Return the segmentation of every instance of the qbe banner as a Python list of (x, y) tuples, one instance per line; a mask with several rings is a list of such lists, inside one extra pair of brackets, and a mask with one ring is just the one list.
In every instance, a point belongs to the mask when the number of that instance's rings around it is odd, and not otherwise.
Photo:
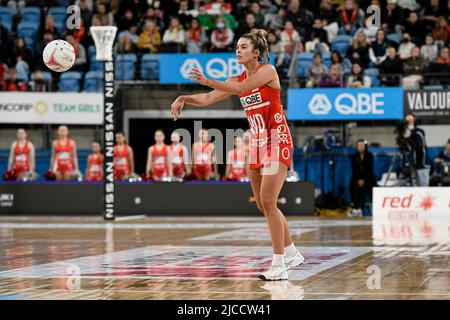
[(413, 113), (420, 119), (421, 123), (433, 123), (450, 124), (450, 90), (419, 90), (415, 91), (404, 91), (404, 114)]
[(287, 112), (289, 120), (310, 120), (317, 121), (340, 120), (394, 120), (403, 118), (403, 88), (379, 88), (357, 89), (340, 88), (338, 89), (288, 89), (288, 99)]
[(0, 123), (24, 123), (47, 124), (103, 124), (103, 95), (100, 93), (45, 93), (23, 92), (10, 92), (6, 93), (0, 93)]
[(374, 241), (379, 244), (428, 243), (450, 241), (450, 187), (391, 187), (382, 188), (378, 187), (373, 189), (373, 233)]

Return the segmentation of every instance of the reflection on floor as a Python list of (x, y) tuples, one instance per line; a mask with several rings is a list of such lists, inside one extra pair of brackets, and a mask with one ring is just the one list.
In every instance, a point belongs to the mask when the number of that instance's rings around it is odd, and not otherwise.
[(29, 217), (0, 217), (0, 299), (398, 299), (450, 299), (450, 219), (444, 215), (437, 217), (389, 217), (376, 215), (372, 218), (358, 219), (288, 218), (295, 242), (306, 258), (305, 264), (289, 271), (290, 281), (265, 283), (257, 279), (256, 275), (270, 264), (271, 250), (266, 224), (262, 218), (237, 217), (223, 218), (199, 217), (141, 217), (108, 223), (99, 218)]

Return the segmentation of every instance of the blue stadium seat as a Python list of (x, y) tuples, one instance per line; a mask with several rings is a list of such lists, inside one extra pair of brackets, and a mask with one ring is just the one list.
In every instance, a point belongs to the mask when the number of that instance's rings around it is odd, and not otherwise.
[(102, 61), (97, 60), (94, 55), (93, 59), (90, 62), (90, 71), (103, 71), (104, 69), (104, 62)]
[(59, 82), (59, 91), (62, 92), (79, 92), (80, 90), (80, 81), (82, 77), (82, 76), (81, 72), (71, 71), (70, 72), (66, 72), (62, 73)]
[(443, 88), (443, 86), (441, 85), (427, 85), (422, 88), (425, 90), (442, 90)]
[[(45, 71), (41, 71), (42, 75), (44, 81), (49, 82), (51, 83), (52, 79), (52, 75), (51, 72)], [(36, 74), (32, 73), (30, 79), (30, 80), (34, 81), (35, 79), (35, 75)]]
[(118, 54), (116, 60), (116, 66), (115, 75), (117, 80), (133, 80), (135, 77), (135, 63), (137, 60), (137, 56), (134, 54)]
[(159, 56), (155, 54), (145, 54), (142, 56), (141, 65), (141, 78), (144, 80), (157, 80), (159, 77)]
[(388, 34), (386, 37), (388, 40), (397, 44), (398, 44), (402, 41), (403, 37), (401, 34), (395, 33), (390, 33), (392, 34)]
[(297, 73), (300, 78), (302, 78), (306, 77), (306, 72), (308, 67), (313, 61), (313, 59), (314, 53), (310, 52), (303, 52), (298, 54), (297, 61)]
[(96, 50), (94, 45), (90, 45), (88, 48), (88, 53), (87, 51), (88, 56), (88, 60), (90, 61), (96, 58)]
[(381, 83), (380, 84), (379, 76), (379, 72), (378, 68), (367, 68), (364, 73), (371, 78), (372, 86), (373, 87), (379, 87)]
[(35, 39), (36, 38), (25, 36), (23, 38), (25, 42), (25, 46), (30, 50), (33, 56), (35, 55), (36, 46)]
[(68, 3), (71, 2), (71, 0), (57, 0), (57, 3), (62, 7), (66, 7), (70, 4)]
[(326, 68), (330, 68), (331, 66), (331, 54), (329, 53), (323, 53), (322, 56), (323, 63), (328, 67)]
[(39, 28), (39, 24), (38, 24), (35, 22), (20, 22), (18, 26), (18, 33), (19, 37), (23, 37), (36, 38), (37, 32)]
[(53, 7), (49, 9), (49, 15), (53, 16), (55, 26), (59, 33), (62, 33), (64, 30), (66, 25), (67, 17), (66, 8), (62, 7)]
[(331, 47), (333, 51), (338, 51), (341, 55), (345, 56), (350, 45), (352, 39), (351, 36), (345, 35), (338, 35), (334, 37), (331, 44)]
[(85, 74), (84, 88), (84, 92), (103, 92), (103, 72), (101, 71), (90, 71)]
[(13, 18), (12, 12), (11, 11), (9, 7), (0, 7), (0, 24), (4, 26), (8, 32), (10, 34), (12, 30)]
[(21, 9), (21, 18), (20, 22), (32, 22), (40, 24), (41, 18), (41, 11), (39, 7), (25, 7)]

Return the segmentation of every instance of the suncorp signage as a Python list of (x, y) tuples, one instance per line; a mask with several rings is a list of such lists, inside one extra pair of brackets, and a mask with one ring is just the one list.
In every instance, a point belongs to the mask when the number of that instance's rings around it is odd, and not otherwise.
[(403, 117), (403, 90), (400, 88), (376, 88), (372, 89), (288, 89), (288, 120), (294, 120), (377, 120), (400, 119)]

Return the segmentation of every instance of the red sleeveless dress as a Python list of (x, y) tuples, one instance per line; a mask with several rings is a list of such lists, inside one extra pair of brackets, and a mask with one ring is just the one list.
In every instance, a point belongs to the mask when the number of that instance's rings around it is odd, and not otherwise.
[[(286, 119), (285, 113), (281, 104), (280, 97), (280, 90), (272, 88), (265, 85), (239, 96), (241, 103), (247, 115), (251, 133), (249, 151), (249, 163), (250, 169), (257, 169), (263, 166), (270, 161), (279, 161), (285, 164), (290, 168), (293, 154), (293, 146), (290, 131)], [(247, 78), (245, 70), (239, 77), (239, 82), (243, 81)]]
[(229, 179), (232, 180), (237, 180), (245, 178), (247, 174), (246, 172), (245, 153), (245, 149), (243, 148), (240, 150), (235, 149), (231, 152), (233, 152), (230, 174)]
[(152, 177), (155, 178), (161, 178), (168, 175), (167, 156), (168, 158), (167, 146), (165, 143), (162, 148), (158, 149), (157, 144), (153, 145), (152, 154), (153, 161), (152, 162)]
[(55, 150), (56, 157), (55, 166), (55, 172), (63, 173), (70, 172), (73, 170), (72, 148), (70, 139), (67, 139), (65, 145), (61, 145), (60, 140), (57, 140)]
[(117, 144), (114, 148), (114, 178), (117, 180), (123, 180), (123, 179), (131, 174), (130, 169), (130, 167), (128, 161), (128, 145), (124, 144), (121, 150)]
[(29, 152), (29, 143), (27, 140), (22, 147), (19, 146), (19, 142), (17, 141), (14, 149), (14, 153), (13, 160), (14, 158), (13, 167), (16, 171), (18, 177), (21, 174), (30, 170), (30, 166), (29, 159), (30, 157)]
[(89, 170), (88, 169), (86, 180), (89, 181), (102, 181), (103, 179), (103, 162), (104, 158), (102, 154), (92, 154), (88, 156), (88, 160)]
[(183, 177), (185, 173), (185, 164), (183, 158), (184, 160), (184, 150), (181, 143), (176, 144), (178, 145), (171, 144), (171, 159), (173, 174), (173, 176), (178, 177)]

